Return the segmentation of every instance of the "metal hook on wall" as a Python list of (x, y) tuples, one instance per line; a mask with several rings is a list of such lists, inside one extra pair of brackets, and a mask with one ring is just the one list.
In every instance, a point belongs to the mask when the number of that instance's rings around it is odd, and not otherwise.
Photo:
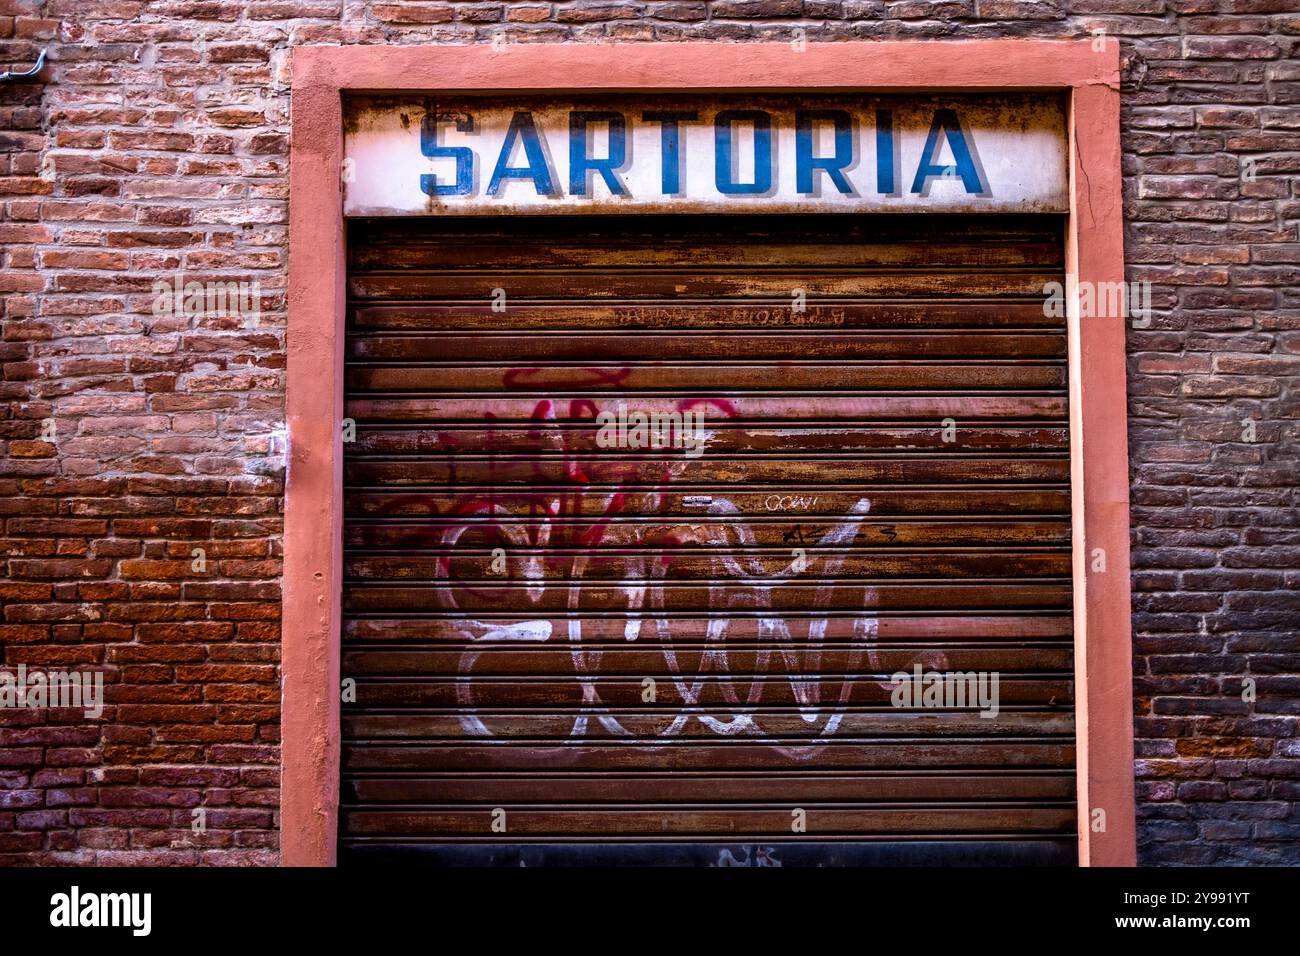
[(37, 61), (33, 68), (25, 72), (16, 72), (8, 71), (0, 74), (0, 83), (15, 80), (30, 78), (37, 76), (45, 65), (48, 48), (43, 48), (40, 52)]

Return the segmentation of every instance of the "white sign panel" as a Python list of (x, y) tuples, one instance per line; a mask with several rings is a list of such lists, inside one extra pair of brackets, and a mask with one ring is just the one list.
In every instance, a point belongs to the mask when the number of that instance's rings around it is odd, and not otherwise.
[(347, 105), (344, 165), (345, 213), (351, 216), (656, 212), (1061, 212), (1067, 210), (1066, 117), (1059, 97), (1018, 94), (991, 96), (851, 96), (714, 98), (494, 99), (465, 97), (432, 99), (354, 98)]

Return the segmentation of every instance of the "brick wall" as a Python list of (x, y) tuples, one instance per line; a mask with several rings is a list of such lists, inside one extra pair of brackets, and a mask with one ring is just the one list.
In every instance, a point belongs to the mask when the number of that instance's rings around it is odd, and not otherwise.
[[(109, 670), (108, 719), (0, 711), (0, 862), (263, 864), (277, 861), (278, 618), (290, 50), (300, 43), (487, 43), (500, 31), (509, 42), (790, 39), (800, 27), (811, 42), (867, 38), (1081, 37), (1103, 28), (1125, 51), (1124, 130), (1129, 278), (1154, 283), (1154, 321), (1129, 335), (1140, 860), (1147, 863), (1300, 863), (1300, 469), (1296, 420), (1300, 414), (1300, 16), (1294, 0), (666, 0), (662, 2), (355, 2), (351, 0), (0, 0), (0, 69), (26, 69), (50, 45), (49, 82), (0, 85), (0, 238), (4, 412), (0, 422), (2, 664), (97, 664)], [(183, 270), (187, 278), (259, 280), (262, 310), (256, 321), (155, 317), (151, 284)], [(207, 833), (191, 833), (192, 809), (206, 807)], [(1257, 701), (1241, 700), (1242, 677), (1256, 680)], [(194, 548), (207, 557), (202, 574), (192, 568)]]

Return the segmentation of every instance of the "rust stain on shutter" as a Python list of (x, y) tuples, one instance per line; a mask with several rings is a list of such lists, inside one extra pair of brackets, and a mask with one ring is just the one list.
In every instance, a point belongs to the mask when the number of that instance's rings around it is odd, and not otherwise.
[[(977, 845), (988, 859), (1070, 861), (1075, 838), (1068, 434), (1065, 321), (1043, 314), (1043, 283), (1063, 280), (1062, 224), (1056, 217), (752, 218), (738, 216), (351, 222), (346, 413), (358, 426), (346, 453), (344, 676), (357, 679), (357, 703), (344, 705), (341, 845), (345, 859), (392, 851), (460, 859), (555, 860), (562, 849), (619, 845), (628, 859), (720, 860), (720, 853), (792, 859), (805, 846), (890, 849), (888, 860), (942, 860)], [(998, 715), (970, 707), (894, 706), (892, 674), (921, 672), (998, 674)], [(702, 449), (602, 446), (598, 416), (623, 411), (702, 416)]]

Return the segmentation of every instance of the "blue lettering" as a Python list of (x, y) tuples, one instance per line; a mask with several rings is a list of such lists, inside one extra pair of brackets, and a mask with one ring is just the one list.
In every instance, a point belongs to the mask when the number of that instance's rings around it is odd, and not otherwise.
[[(719, 112), (715, 118), (715, 181), (718, 191), (725, 195), (764, 194), (772, 187), (772, 139), (770, 114), (765, 111), (753, 110), (728, 110)], [(735, 182), (732, 160), (733, 123), (752, 123), (754, 127), (755, 182), (747, 184)]]
[[(840, 193), (852, 195), (853, 189), (845, 177), (843, 169), (851, 164), (853, 157), (852, 126), (849, 114), (842, 110), (825, 110), (795, 111), (796, 139), (796, 188), (799, 193), (812, 194), (814, 190), (814, 171), (821, 170), (826, 173)], [(815, 157), (813, 133), (816, 121), (829, 121), (834, 123), (834, 157)]]
[(892, 110), (876, 110), (876, 143), (877, 189), (879, 193), (887, 195), (893, 194), (895, 190), (894, 143), (893, 120)]
[[(553, 196), (554, 191), (551, 174), (531, 112), (515, 111), (487, 189), (487, 195), (496, 196), (504, 179), (531, 179), (538, 195)], [(524, 167), (512, 167), (508, 165), (516, 140), (522, 140), (528, 165)]]
[(431, 158), (455, 158), (456, 176), (454, 185), (439, 184), (434, 174), (422, 174), (419, 179), (422, 192), (432, 197), (456, 195), (470, 195), (472, 188), (474, 153), (467, 147), (449, 147), (439, 146), (437, 140), (437, 123), (442, 122), (454, 122), (457, 130), (463, 133), (473, 132), (474, 126), (473, 117), (468, 114), (453, 114), (430, 111), (425, 114), (421, 123), (420, 144), (422, 155)]
[(643, 113), (643, 121), (661, 123), (661, 192), (665, 195), (674, 195), (680, 192), (680, 123), (696, 121), (699, 115), (693, 111), (651, 111)]
[[(594, 170), (600, 174), (611, 193), (615, 195), (627, 195), (629, 191), (614, 172), (626, 162), (626, 124), (622, 113), (610, 111), (576, 111), (570, 113), (570, 139), (569, 190), (572, 195), (581, 196), (587, 195), (589, 172)], [(603, 159), (590, 158), (587, 154), (587, 125), (594, 122), (607, 123), (609, 127), (609, 156)]]
[[(935, 114), (912, 187), (911, 193), (922, 193), (927, 186), (930, 178), (956, 174), (960, 177), (967, 192), (977, 194), (985, 192), (955, 110), (949, 109), (937, 109)], [(934, 161), (937, 156), (939, 135), (942, 131), (955, 158), (955, 166), (939, 166)]]

